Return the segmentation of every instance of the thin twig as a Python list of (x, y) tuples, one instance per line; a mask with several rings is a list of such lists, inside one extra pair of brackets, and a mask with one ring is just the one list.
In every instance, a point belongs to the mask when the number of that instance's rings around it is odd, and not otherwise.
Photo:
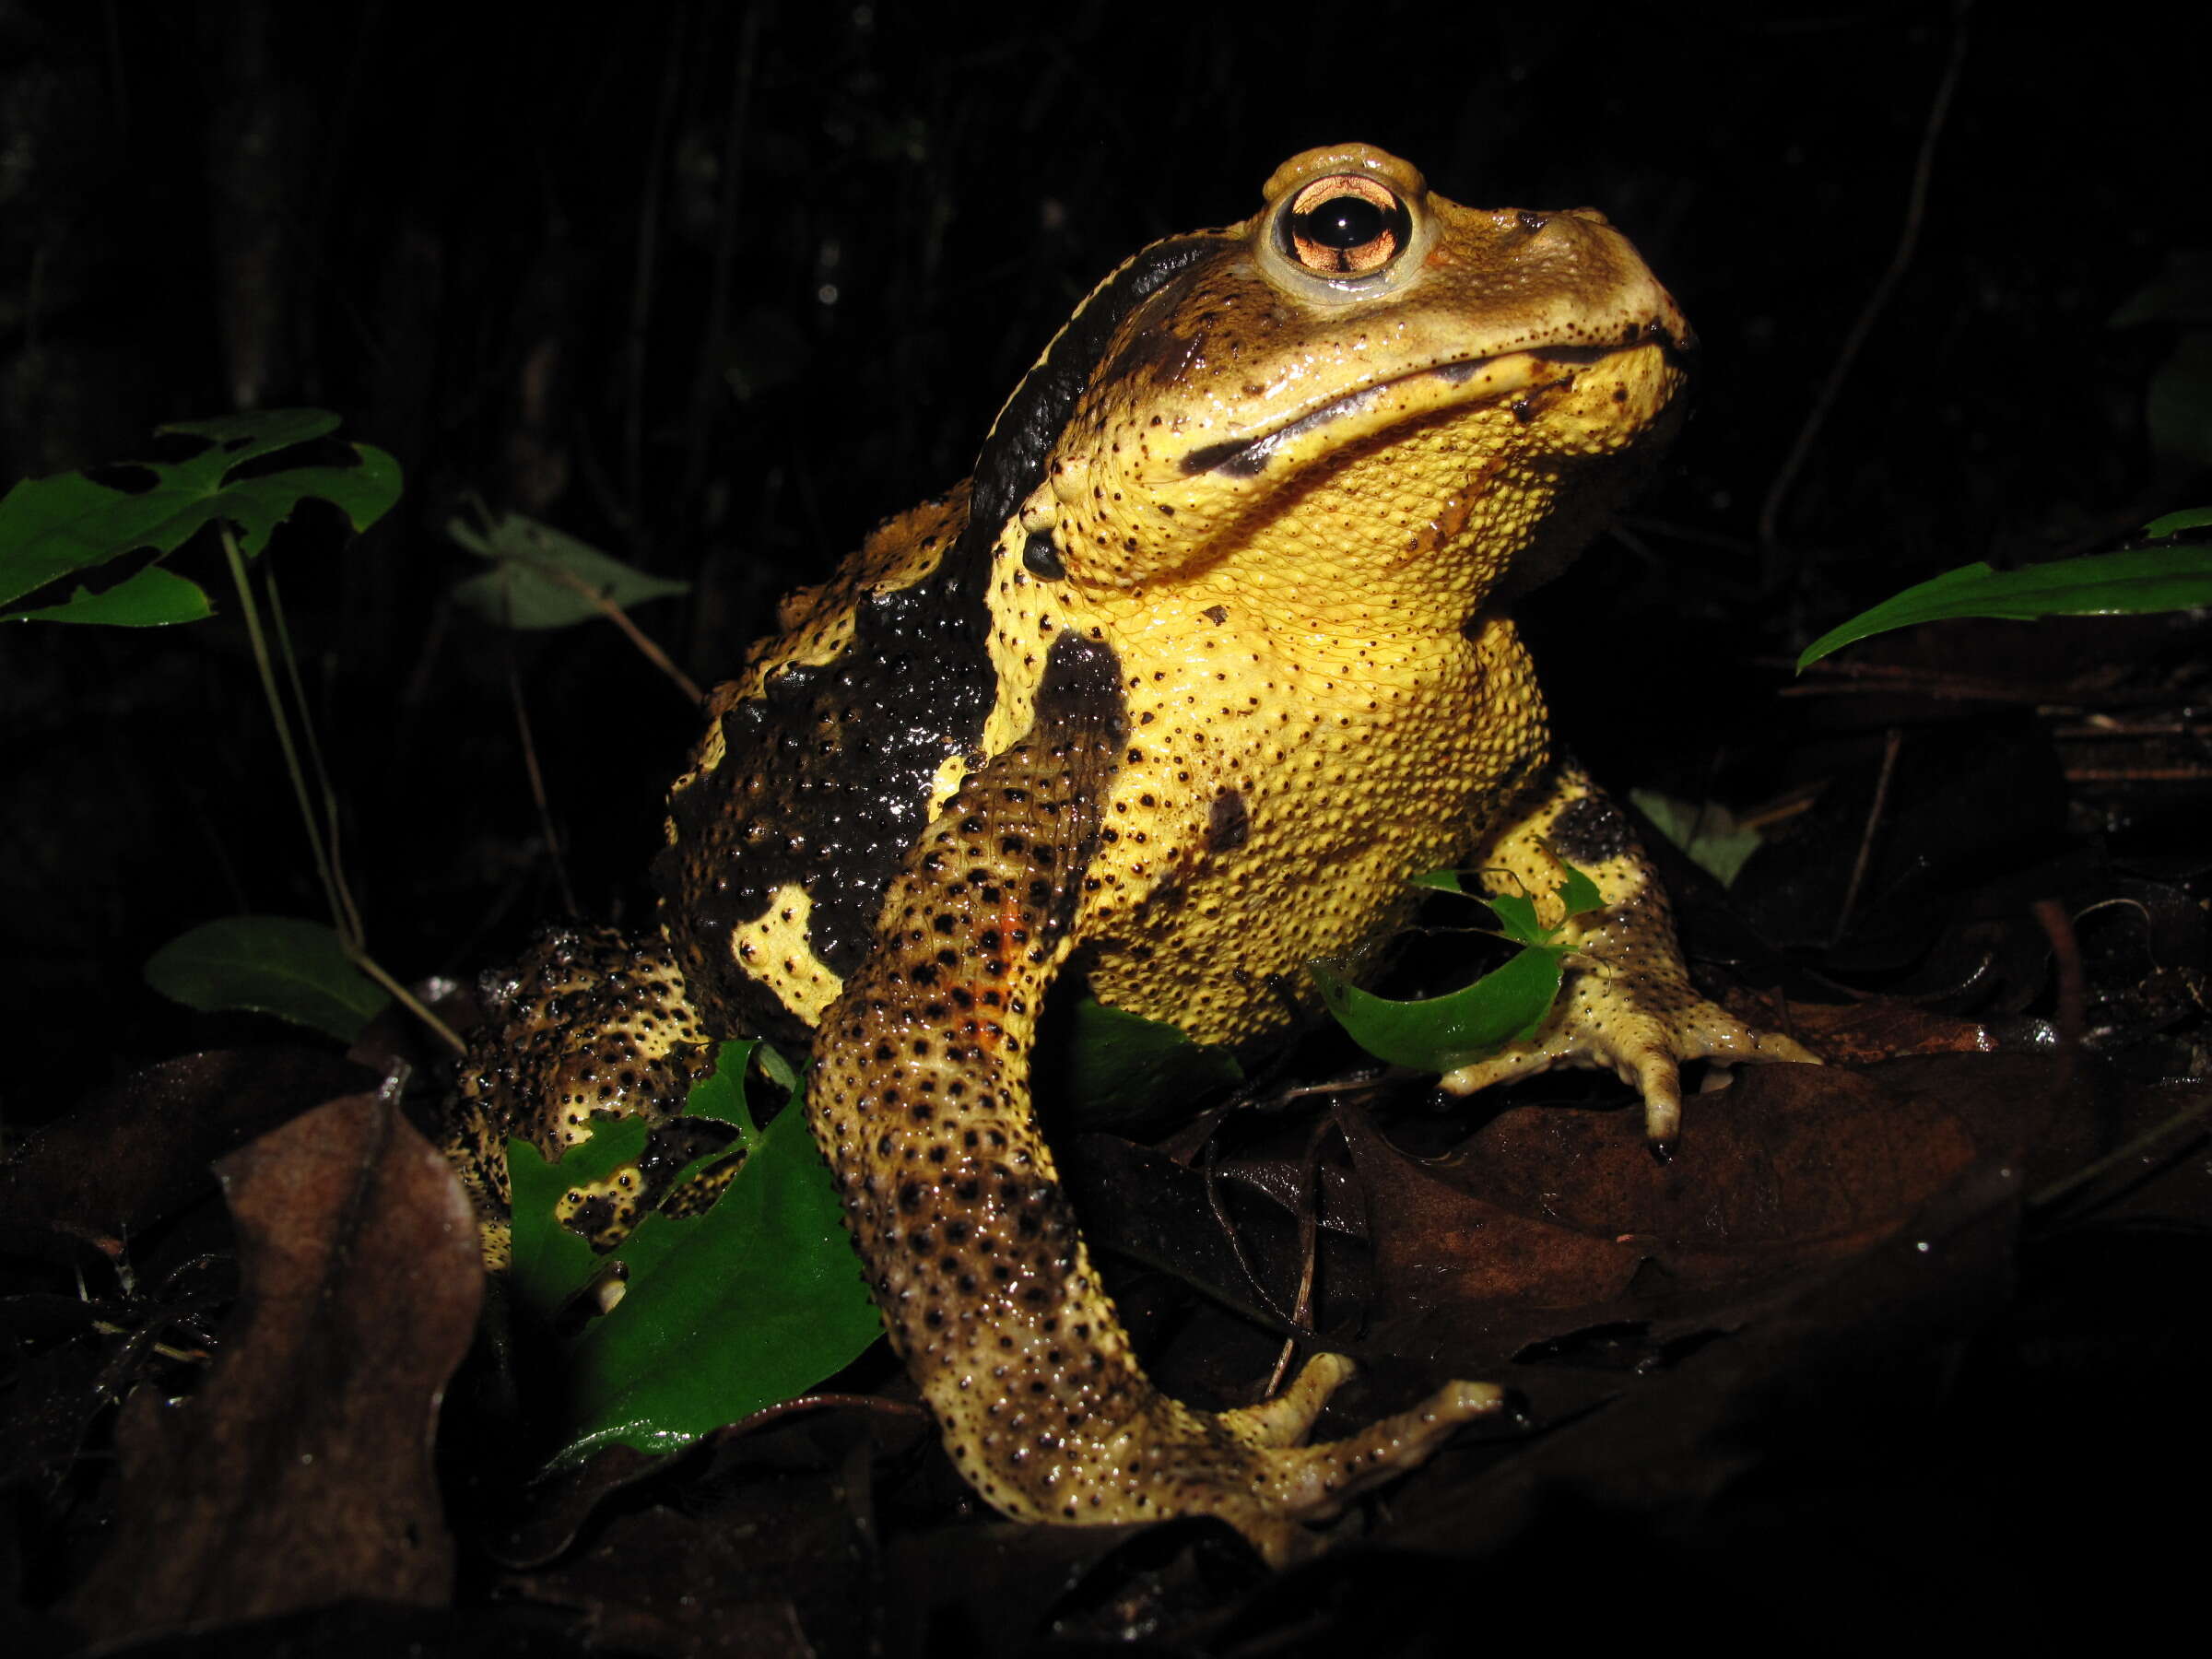
[(2065, 905), (2056, 899), (2046, 898), (2033, 901), (2032, 913), (2044, 932), (2053, 950), (2056, 980), (2056, 1027), (2061, 1043), (2070, 1049), (2079, 1045), (2085, 1026), (2086, 991), (2083, 963), (2077, 935)]
[(465, 1053), (467, 1045), (437, 1016), (405, 986), (365, 952), (349, 952), (349, 959), (410, 1013), (414, 1015), (441, 1041), (457, 1053)]
[(739, 24), (725, 128), (708, 322), (704, 347), (699, 354), (693, 390), (688, 454), (683, 487), (677, 499), (679, 506), (688, 510), (698, 495), (712, 446), (707, 441), (708, 414), (717, 383), (723, 381), (735, 241), (738, 234), (738, 192), (743, 171), (743, 145), (758, 55), (760, 7), (746, 7)]
[[(1314, 1124), (1300, 1159), (1298, 1215), (1300, 1232), (1300, 1276), (1292, 1308), (1294, 1325), (1302, 1332), (1314, 1330), (1313, 1295), (1317, 1273), (1322, 1196), (1319, 1164), (1321, 1146), (1327, 1133), (1339, 1127), (1332, 1115)], [(1303, 1339), (1287, 1338), (1277, 1359), (1262, 1397), (1272, 1400), (1283, 1385)]]
[(1761, 504), (1758, 530), (1764, 588), (1771, 593), (1780, 586), (1779, 520), (1782, 509), (1880, 314), (1909, 268), (1922, 230), (1935, 154), (1965, 62), (1971, 0), (1954, 0), (1952, 38), (1948, 58), (1932, 100), (1912, 180), (1905, 214), (1892, 256), (1834, 357), (1832, 367)]
[(572, 918), (580, 913), (565, 866), (565, 857), (535, 746), (533, 730), (520, 683), (511, 631), (505, 654), (507, 685), (512, 712), (518, 731), (528, 782), (566, 913)]
[(324, 827), (329, 851), (331, 884), (344, 911), (339, 931), (351, 947), (365, 947), (365, 929), (343, 867), (342, 828), (337, 796), (324, 762), (299, 668), (298, 655), (292, 644), (273, 560), (265, 560), (261, 570), (268, 598), (272, 626), (300, 719), (300, 735), (324, 806)]
[(585, 598), (619, 629), (641, 654), (673, 682), (694, 707), (703, 703), (705, 696), (700, 688), (672, 661), (662, 649), (635, 625), (625, 610), (607, 594), (569, 571), (551, 565), (533, 565), (531, 570)]
[(646, 161), (646, 173), (641, 192), (625, 363), (627, 407), (624, 412), (624, 483), (638, 535), (642, 534), (644, 524), (642, 467), (646, 342), (653, 306), (658, 215), (665, 184), (666, 153), (685, 50), (684, 31), (680, 27), (670, 31), (662, 88)]
[(786, 1418), (822, 1409), (851, 1409), (903, 1421), (929, 1421), (927, 1408), (917, 1403), (895, 1400), (877, 1395), (835, 1392), (807, 1394), (764, 1408), (712, 1432), (712, 1439), (719, 1444), (743, 1438)]
[(1870, 865), (1872, 850), (1884, 812), (1901, 743), (1900, 730), (1893, 725), (1888, 729), (1883, 758), (1850, 879), (1830, 935), (1831, 947), (1844, 936)]
[(1233, 1257), (1265, 1312), (1279, 1323), (1288, 1325), (1293, 1323), (1277, 1304), (1248, 1251), (1240, 1228), (1229, 1212), (1219, 1183), (1218, 1171), (1210, 1158), (1201, 1163), (1200, 1170), (1211, 1216), (1229, 1244)]
[(346, 913), (335, 882), (333, 870), (277, 686), (269, 648), (240, 548), (229, 525), (221, 525), (219, 535), (238, 595), (252, 650), (301, 817), (335, 929), (350, 951), (358, 947), (358, 939), (347, 935)]
[(2191, 1127), (2203, 1128), (2207, 1113), (2212, 1112), (2212, 1099), (2203, 1099), (2148, 1129), (2112, 1152), (2030, 1195), (2026, 1204), (2031, 1211), (2045, 1210), (2122, 1165), (2143, 1157), (2156, 1147)]

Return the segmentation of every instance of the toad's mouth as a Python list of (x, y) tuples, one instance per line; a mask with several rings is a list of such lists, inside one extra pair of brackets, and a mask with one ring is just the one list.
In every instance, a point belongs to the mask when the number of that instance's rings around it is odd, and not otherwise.
[(1621, 355), (1658, 347), (1671, 358), (1679, 350), (1663, 332), (1624, 346), (1536, 347), (1433, 365), (1380, 381), (1332, 398), (1303, 413), (1294, 414), (1261, 433), (1196, 447), (1182, 457), (1179, 468), (1186, 477), (1208, 474), (1242, 478), (1260, 477), (1278, 455), (1298, 447), (1301, 440), (1331, 429), (1328, 441), (1358, 439), (1441, 408), (1505, 401), (1556, 385), (1571, 384), (1578, 370)]

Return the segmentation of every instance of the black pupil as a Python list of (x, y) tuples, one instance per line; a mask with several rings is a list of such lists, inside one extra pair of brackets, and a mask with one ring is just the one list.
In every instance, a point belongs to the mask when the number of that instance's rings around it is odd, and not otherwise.
[(1347, 194), (1331, 198), (1314, 208), (1296, 216), (1296, 233), (1303, 240), (1335, 250), (1350, 250), (1375, 241), (1386, 229), (1385, 214), (1378, 205), (1361, 196)]

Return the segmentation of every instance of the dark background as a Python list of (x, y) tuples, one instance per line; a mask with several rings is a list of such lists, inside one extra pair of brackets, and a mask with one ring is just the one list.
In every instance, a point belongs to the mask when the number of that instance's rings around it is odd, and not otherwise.
[[(2187, 473), (2152, 458), (2142, 407), (2176, 330), (2108, 325), (2120, 304), (2208, 233), (2200, 62), (2124, 6), (2080, 14), (2062, 36), (2000, 7), (1940, 5), (1689, 8), (1363, 5), (1323, 8), (629, 5), (560, 29), (535, 6), (0, 4), (0, 476), (129, 458), (159, 422), (301, 403), (329, 407), (406, 468), (402, 506), (352, 547), (312, 522), (277, 551), (295, 641), (346, 807), (346, 853), (377, 954), (401, 976), (474, 973), (563, 904), (521, 763), (509, 674), (528, 707), (577, 905), (591, 917), (641, 918), (665, 785), (696, 731), (693, 712), (609, 627), (510, 637), (452, 608), (444, 593), (477, 566), (441, 529), (473, 498), (533, 514), (695, 589), (637, 618), (702, 683), (728, 672), (782, 588), (818, 577), (878, 519), (962, 477), (996, 406), (1088, 287), (1151, 238), (1246, 216), (1274, 165), (1305, 146), (1359, 137), (1406, 155), (1444, 194), (1481, 206), (1598, 205), (1637, 241), (1706, 342), (1698, 417), (1630, 522), (1535, 606), (1532, 628), (1562, 723), (1607, 782), (1751, 794), (1785, 771), (1794, 719), (1776, 659), (1868, 600), (1954, 564), (2090, 550), (2191, 496)], [(0, 986), (8, 1006), (0, 1123), (41, 1118), (135, 1063), (227, 1036), (145, 991), (138, 965), (183, 926), (232, 911), (318, 915), (319, 895), (239, 631), (229, 618), (156, 633), (25, 626), (0, 633)], [(1909, 263), (1761, 547), (1761, 503), (1904, 229), (1913, 169), (1953, 55), (1959, 70)], [(205, 547), (179, 567), (216, 578)]]

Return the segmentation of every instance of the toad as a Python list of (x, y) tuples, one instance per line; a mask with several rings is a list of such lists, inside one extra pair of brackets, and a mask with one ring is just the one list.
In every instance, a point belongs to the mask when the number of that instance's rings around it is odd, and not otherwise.
[[(1212, 1043), (1246, 1044), (1281, 1031), (1316, 999), (1307, 962), (1367, 957), (1406, 916), (1410, 877), (1444, 865), (1479, 867), (1495, 887), (1551, 895), (1569, 859), (1594, 877), (1604, 905), (1569, 924), (1577, 966), (1547, 1021), (1528, 1040), (1445, 1078), (1458, 1091), (1560, 1065), (1610, 1068), (1640, 1090), (1655, 1143), (1677, 1134), (1682, 1061), (1810, 1058), (1785, 1038), (1752, 1031), (1689, 986), (1661, 889), (1620, 813), (1554, 745), (1510, 601), (1563, 568), (1649, 464), (1678, 419), (1690, 329), (1630, 243), (1594, 210), (1468, 209), (1430, 191), (1414, 166), (1367, 145), (1310, 149), (1277, 170), (1250, 219), (1153, 243), (1098, 285), (1011, 394), (964, 485), (882, 525), (830, 579), (785, 601), (778, 629), (710, 699), (706, 734), (670, 795), (659, 938), (563, 935), (517, 980), (468, 1070), (459, 1149), (479, 1189), (500, 1196), (509, 1133), (557, 1148), (609, 1109), (674, 1121), (719, 1037), (761, 1033), (812, 1056), (805, 1103), (887, 1329), (973, 1489), (1007, 1516), (1066, 1524), (1219, 1514), (1279, 1559), (1355, 1492), (1418, 1461), (1456, 1426), (1497, 1406), (1495, 1388), (1461, 1382), (1345, 1441), (1303, 1443), (1349, 1360), (1323, 1353), (1277, 1399), (1216, 1415), (1168, 1398), (1150, 1382), (1097, 1275), (1036, 1122), (1030, 1078), (1040, 1010), (1065, 984)], [(635, 1196), (614, 1195), (598, 1221), (618, 1232)]]

